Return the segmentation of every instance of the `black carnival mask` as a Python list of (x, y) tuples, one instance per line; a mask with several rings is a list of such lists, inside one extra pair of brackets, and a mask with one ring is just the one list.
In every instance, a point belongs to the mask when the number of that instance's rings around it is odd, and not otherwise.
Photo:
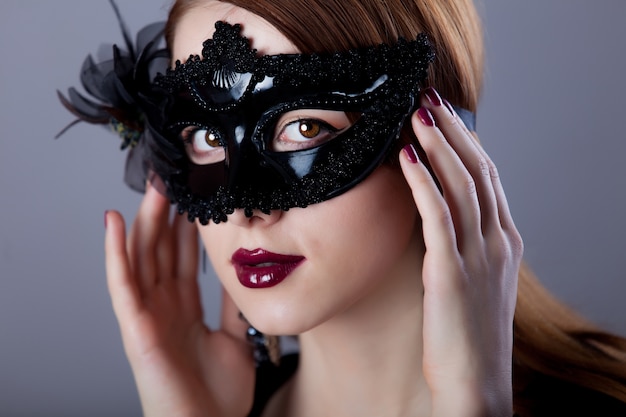
[(155, 78), (155, 86), (164, 96), (159, 116), (150, 120), (153, 168), (164, 180), (171, 197), (177, 202), (181, 212), (187, 212), (191, 221), (197, 217), (201, 223), (226, 221), (235, 208), (243, 208), (249, 217), (256, 208), (265, 213), (318, 203), (341, 194), (357, 184), (381, 164), (399, 135), (406, 118), (418, 106), (420, 86), (434, 57), (433, 49), (423, 33), (411, 41), (400, 39), (395, 44), (355, 49), (331, 54), (287, 54), (258, 56), (247, 38), (240, 36), (240, 26), (217, 21), (213, 38), (203, 42), (202, 57), (194, 56)]

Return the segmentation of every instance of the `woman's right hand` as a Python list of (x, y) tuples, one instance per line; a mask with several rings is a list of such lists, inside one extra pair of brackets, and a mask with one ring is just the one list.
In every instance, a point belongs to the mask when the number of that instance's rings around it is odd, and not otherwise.
[(204, 323), (197, 276), (198, 258), (198, 244), (197, 227), (179, 214), (170, 222), (169, 201), (149, 184), (144, 198), (127, 240), (124, 220), (118, 212), (110, 211), (105, 214), (106, 234), (105, 244), (107, 280), (113, 306), (120, 328), (126, 353), (134, 375), (145, 417), (165, 416), (246, 416), (252, 405), (255, 378), (253, 360), (250, 348), (245, 339), (247, 325), (238, 318), (237, 310), (229, 296), (224, 292), (221, 331), (212, 331)]
[(413, 144), (406, 147), (401, 163), (406, 179), (412, 190), (421, 219), (425, 248), (421, 277), (424, 288), (423, 303), (423, 373), (432, 395), (432, 416), (510, 416), (513, 410), (512, 377), (513, 326), (519, 270), (523, 252), (523, 242), (513, 220), (497, 170), (490, 158), (450, 105), (443, 100), (434, 89), (428, 88), (422, 98), (421, 105), (412, 118), (413, 129), (432, 171), (422, 162)]

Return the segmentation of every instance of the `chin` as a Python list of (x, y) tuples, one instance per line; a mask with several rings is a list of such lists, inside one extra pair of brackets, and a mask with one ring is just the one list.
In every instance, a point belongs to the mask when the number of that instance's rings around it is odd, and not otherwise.
[(314, 328), (327, 321), (330, 315), (321, 315), (319, 310), (313, 312), (311, 308), (301, 307), (296, 307), (296, 311), (282, 306), (275, 305), (269, 308), (261, 308), (256, 307), (241, 310), (248, 312), (249, 316), (244, 313), (251, 325), (261, 332), (267, 335), (286, 336), (295, 336), (306, 332)]

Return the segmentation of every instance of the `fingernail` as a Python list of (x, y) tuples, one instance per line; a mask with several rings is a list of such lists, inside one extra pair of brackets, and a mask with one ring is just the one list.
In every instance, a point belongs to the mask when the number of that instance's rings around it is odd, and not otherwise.
[(444, 104), (451, 114), (453, 117), (455, 114), (455, 112), (451, 104), (445, 99), (443, 101)]
[(107, 220), (108, 212), (110, 211), (106, 210), (104, 213), (104, 224), (106, 230), (107, 227)]
[(418, 162), (419, 160), (417, 153), (413, 144), (408, 144), (403, 147), (403, 151), (409, 161), (414, 164)]
[(425, 95), (431, 105), (436, 106), (441, 106), (442, 104), (442, 100), (440, 96), (437, 92), (433, 87), (428, 87), (425, 91)]
[(435, 122), (432, 115), (429, 110), (423, 107), (420, 107), (417, 112), (417, 114), (419, 118), (422, 123), (423, 124), (427, 126), (432, 127), (435, 125)]

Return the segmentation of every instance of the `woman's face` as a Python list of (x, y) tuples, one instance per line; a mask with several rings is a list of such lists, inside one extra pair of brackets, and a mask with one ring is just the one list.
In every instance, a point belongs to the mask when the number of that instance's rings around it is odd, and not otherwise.
[[(385, 286), (415, 269), (421, 257), (417, 212), (409, 189), (398, 167), (381, 166), (362, 182), (344, 194), (306, 208), (293, 208), (288, 211), (273, 211), (267, 215), (255, 210), (253, 217), (246, 217), (242, 210), (236, 210), (225, 223), (199, 226), (200, 234), (218, 277), (241, 311), (256, 328), (269, 334), (300, 334), (352, 308), (369, 304)], [(242, 24), (242, 33), (261, 54), (298, 53), (294, 45), (266, 21), (244, 10), (225, 3), (209, 1), (187, 13), (177, 24), (173, 47), (174, 58), (183, 61), (191, 54), (199, 54), (206, 39), (212, 37), (216, 20)], [(344, 113), (314, 110), (299, 110), (297, 115), (285, 115), (285, 129), (277, 129), (274, 145), (279, 150), (300, 146), (301, 139), (312, 131), (323, 136), (314, 125), (296, 122), (309, 117), (340, 129), (347, 128), (350, 122)]]

